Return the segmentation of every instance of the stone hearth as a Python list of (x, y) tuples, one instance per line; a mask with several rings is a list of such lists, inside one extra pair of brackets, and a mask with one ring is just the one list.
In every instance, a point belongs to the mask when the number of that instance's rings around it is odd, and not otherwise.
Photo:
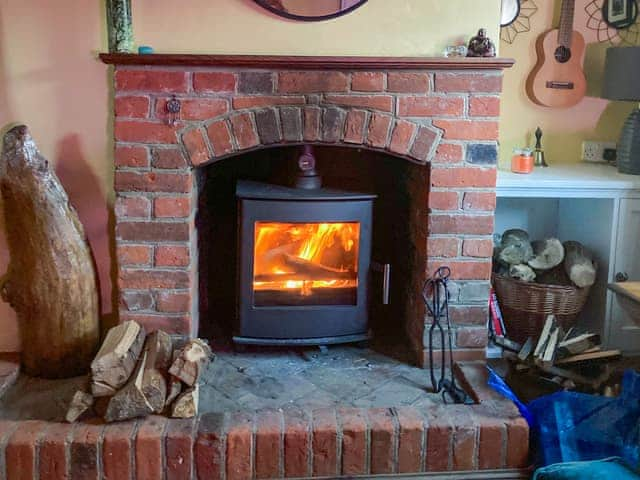
[[(229, 410), (205, 413), (194, 419), (178, 420), (157, 416), (106, 425), (94, 420), (71, 425), (42, 419), (49, 407), (43, 408), (29, 420), (0, 418), (0, 478), (85, 479), (235, 479), (296, 477), (331, 477), (380, 474), (456, 472), (439, 478), (527, 478), (529, 429), (512, 403), (500, 397), (486, 386), (486, 370), (482, 362), (466, 362), (455, 367), (456, 376), (479, 403), (470, 406), (444, 405), (433, 396), (423, 395), (423, 403), (368, 408), (343, 405), (276, 408), (255, 410)], [(23, 388), (19, 382), (41, 384), (40, 398), (49, 397), (75, 381), (49, 381), (23, 378), (9, 391), (6, 401), (11, 402), (11, 390)], [(13, 358), (0, 361), (0, 392), (4, 392), (16, 377), (18, 367)], [(319, 362), (341, 361), (330, 356)]]
[[(419, 295), (425, 278), (441, 264), (450, 265), (454, 281), (451, 314), (453, 321), (457, 359), (483, 358), (486, 341), (486, 320), (492, 244), (501, 70), (510, 62), (493, 59), (345, 59), (151, 55), (103, 55), (104, 61), (115, 65), (115, 204), (120, 320), (134, 319), (150, 330), (159, 327), (176, 334), (197, 335), (204, 325), (199, 306), (198, 236), (196, 222), (200, 174), (209, 164), (257, 150), (306, 143), (324, 146), (354, 147), (384, 153), (422, 168), (408, 195), (413, 196), (407, 244), (415, 266), (398, 287), (407, 292), (402, 323), (415, 363), (425, 365), (425, 310)], [(174, 96), (181, 104), (181, 114), (172, 123), (166, 110), (167, 101)]]

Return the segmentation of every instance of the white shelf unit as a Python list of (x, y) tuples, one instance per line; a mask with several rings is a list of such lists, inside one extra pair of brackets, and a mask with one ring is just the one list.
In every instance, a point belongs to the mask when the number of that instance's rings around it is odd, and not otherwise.
[(640, 176), (621, 175), (613, 166), (584, 163), (535, 169), (531, 174), (522, 175), (502, 171), (498, 172), (495, 232), (500, 233), (509, 228), (522, 228), (528, 231), (532, 239), (554, 236), (562, 240), (578, 240), (590, 248), (599, 264), (597, 283), (592, 287), (589, 300), (577, 323), (578, 327), (599, 333), (607, 346), (619, 348), (630, 354), (640, 353), (640, 330), (630, 318), (629, 313), (621, 308), (614, 294), (607, 290), (607, 284), (614, 281), (617, 272), (626, 272), (631, 280), (640, 280)]

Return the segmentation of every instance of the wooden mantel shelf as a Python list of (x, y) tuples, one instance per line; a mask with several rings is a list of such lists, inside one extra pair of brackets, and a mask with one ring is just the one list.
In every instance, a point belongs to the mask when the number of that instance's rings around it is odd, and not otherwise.
[(460, 58), (428, 57), (377, 57), (355, 56), (290, 56), (181, 54), (111, 54), (103, 53), (98, 56), (104, 63), (116, 65), (156, 66), (194, 66), (217, 67), (240, 67), (320, 70), (353, 70), (378, 69), (389, 70), (402, 69), (491, 70), (509, 68), (514, 64), (514, 60), (507, 58), (486, 58), (464, 57)]

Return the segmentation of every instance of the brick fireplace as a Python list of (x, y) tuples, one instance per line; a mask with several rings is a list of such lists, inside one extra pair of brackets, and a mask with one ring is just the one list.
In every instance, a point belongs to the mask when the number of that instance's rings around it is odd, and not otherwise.
[[(425, 278), (443, 263), (451, 267), (453, 279), (451, 316), (455, 327), (456, 359), (482, 358), (486, 341), (485, 323), (491, 265), (499, 111), (502, 71), (511, 61), (498, 59), (403, 59), (148, 55), (101, 55), (104, 62), (115, 65), (115, 206), (120, 320), (134, 319), (149, 329), (161, 328), (176, 334), (196, 336), (208, 319), (201, 316), (202, 290), (199, 262), (198, 208), (204, 172), (222, 161), (236, 162), (248, 154), (310, 143), (318, 148), (340, 148), (393, 158), (393, 163), (408, 165), (403, 187), (411, 201), (405, 217), (410, 270), (393, 286), (402, 290), (401, 322), (417, 364), (425, 364), (425, 310), (419, 295)], [(175, 116), (167, 111), (167, 101), (178, 99), (181, 112)], [(363, 173), (375, 178), (375, 168), (368, 166)], [(224, 272), (231, 279), (235, 272)]]
[[(115, 66), (115, 206), (120, 320), (135, 319), (149, 330), (160, 328), (179, 335), (198, 335), (225, 314), (218, 303), (228, 294), (217, 287), (235, 281), (234, 262), (209, 263), (211, 250), (232, 260), (233, 241), (219, 219), (234, 223), (236, 217), (215, 194), (236, 189), (228, 180), (261, 175), (300, 152), (300, 145), (313, 145), (328, 186), (373, 190), (377, 197), (373, 212), (373, 258), (386, 255), (394, 262), (390, 312), (380, 308), (378, 321), (403, 329), (417, 364), (425, 364), (425, 310), (419, 295), (424, 279), (441, 264), (450, 265), (453, 275), (452, 296), (457, 360), (483, 357), (495, 198), (497, 122), (502, 70), (513, 62), (501, 59), (331, 58), (170, 55), (101, 55), (102, 60)], [(161, 415), (108, 424), (92, 419), (74, 425), (50, 421), (0, 419), (0, 478), (175, 478), (222, 479), (338, 477), (427, 473), (442, 478), (529, 478), (529, 427), (512, 403), (488, 388), (485, 363), (468, 361), (455, 364), (453, 374), (474, 400), (474, 405), (447, 405), (423, 400), (427, 374), (414, 367), (419, 375), (420, 403), (362, 407), (331, 403), (321, 396), (315, 406), (215, 411), (204, 412), (192, 419), (168, 419)], [(0, 395), (17, 378), (19, 362), (0, 357)], [(175, 96), (181, 106), (180, 118), (171, 118), (165, 104)], [(360, 378), (355, 372), (349, 380), (349, 390)]]

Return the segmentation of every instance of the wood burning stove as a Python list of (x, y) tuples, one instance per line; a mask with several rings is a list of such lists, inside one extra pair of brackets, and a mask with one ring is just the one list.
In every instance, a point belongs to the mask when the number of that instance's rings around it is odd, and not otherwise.
[(299, 162), (302, 169), (296, 188), (245, 181), (238, 182), (236, 192), (239, 204), (239, 258), (238, 319), (234, 340), (238, 343), (290, 345), (354, 342), (368, 338), (368, 290), (371, 248), (372, 206), (375, 195), (321, 188), (310, 151), (306, 150)]

